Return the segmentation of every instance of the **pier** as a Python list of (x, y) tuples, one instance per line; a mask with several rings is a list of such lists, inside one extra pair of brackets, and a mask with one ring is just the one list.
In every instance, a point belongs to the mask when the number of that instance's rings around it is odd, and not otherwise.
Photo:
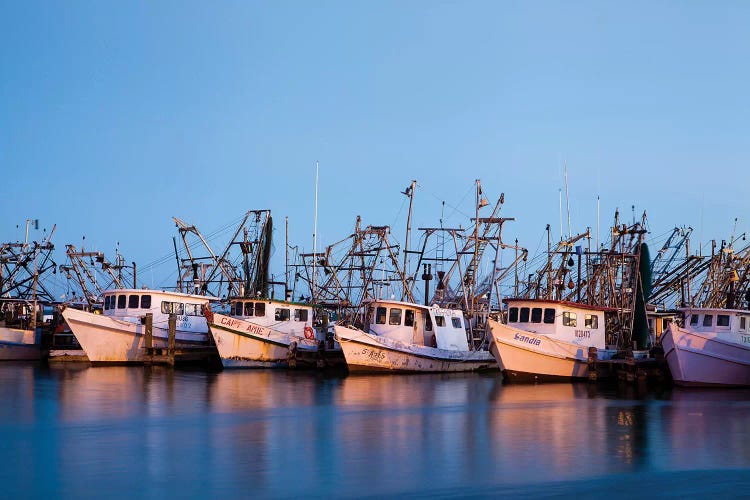
[(188, 347), (176, 347), (176, 315), (170, 313), (168, 323), (168, 340), (166, 346), (154, 346), (153, 331), (153, 314), (147, 313), (144, 320), (144, 348), (145, 352), (143, 364), (148, 366), (153, 365), (165, 365), (174, 367), (176, 365), (203, 365), (207, 367), (221, 367), (221, 362), (216, 351), (215, 346), (211, 345)]

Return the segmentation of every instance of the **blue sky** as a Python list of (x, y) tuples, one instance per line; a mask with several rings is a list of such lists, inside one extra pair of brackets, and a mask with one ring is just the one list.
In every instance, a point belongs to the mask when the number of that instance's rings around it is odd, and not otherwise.
[[(56, 223), (57, 263), (64, 262), (64, 244), (73, 243), (113, 255), (116, 242), (127, 259), (145, 265), (171, 253), (174, 215), (208, 233), (252, 209), (271, 209), (277, 221), (275, 271), (283, 270), (283, 219), (289, 217), (291, 243), (312, 249), (315, 161), (320, 161), (318, 229), (320, 247), (349, 235), (358, 214), (366, 224), (392, 224), (395, 238), (403, 242), (406, 209), (401, 191), (414, 179), (418, 180), (413, 227), (439, 225), (443, 200), (445, 225), (465, 224), (472, 209), (474, 180), (479, 178), (491, 203), (504, 191), (504, 216), (517, 218), (504, 233), (535, 253), (548, 222), (559, 235), (559, 195), (567, 162), (573, 233), (597, 226), (597, 196), (601, 197), (601, 231), (605, 233), (617, 206), (627, 218), (646, 209), (654, 239), (683, 224), (695, 228), (692, 245), (730, 237), (736, 216), (740, 233), (748, 227), (748, 202), (750, 6), (747, 2), (561, 2), (440, 1), (200, 2), (22, 2), (1, 0), (0, 9), (0, 163), (2, 170), (0, 241), (22, 239), (24, 220), (36, 217), (48, 231)], [(175, 283), (173, 263), (141, 279), (156, 287)]]

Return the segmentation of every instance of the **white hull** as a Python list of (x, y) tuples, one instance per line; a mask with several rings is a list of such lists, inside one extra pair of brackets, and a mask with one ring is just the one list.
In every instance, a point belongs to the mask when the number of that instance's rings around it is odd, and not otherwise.
[(495, 345), (494, 353), (500, 366), (507, 378), (528, 379), (533, 380), (556, 379), (562, 380), (588, 378), (588, 347), (554, 339), (544, 335), (539, 335), (510, 327), (494, 321), (490, 321), (490, 329)]
[[(318, 355), (318, 341), (284, 333), (246, 321), (215, 313), (209, 327), (224, 368), (255, 368), (284, 367), (289, 366), (290, 360), (299, 361), (303, 364), (307, 362), (316, 363)], [(326, 354), (336, 356), (336, 350), (330, 350)]]
[(662, 344), (665, 354), (674, 382), (679, 385), (705, 385), (750, 386), (750, 344), (743, 345), (715, 338), (715, 334), (704, 332), (698, 333), (681, 328), (673, 324), (662, 336)]
[(42, 356), (41, 346), (36, 341), (36, 336), (34, 330), (19, 329), (7, 327), (0, 327), (0, 361), (21, 360), (39, 360)]
[(350, 328), (335, 326), (336, 338), (340, 343), (349, 371), (423, 372), (462, 372), (496, 369), (499, 368), (492, 355), (486, 351), (461, 351), (441, 349), (432, 347), (406, 343)]
[[(67, 307), (63, 312), (64, 317), (86, 355), (92, 363), (142, 363), (145, 359), (145, 325), (138, 323), (117, 319), (113, 317), (91, 313)], [(179, 348), (204, 344), (207, 340), (207, 333), (185, 332), (177, 330), (175, 337), (175, 347)], [(154, 325), (152, 331), (153, 347), (168, 347), (168, 330)]]

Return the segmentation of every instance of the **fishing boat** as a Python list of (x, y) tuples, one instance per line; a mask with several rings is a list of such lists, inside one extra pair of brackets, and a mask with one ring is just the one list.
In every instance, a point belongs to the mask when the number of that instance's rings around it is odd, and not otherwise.
[(168, 347), (170, 315), (175, 318), (174, 348), (205, 346), (208, 340), (208, 329), (203, 310), (213, 298), (205, 296), (176, 292), (142, 289), (114, 289), (103, 292), (103, 308), (101, 314), (97, 311), (91, 312), (68, 307), (61, 313), (92, 364), (118, 363), (140, 363), (146, 359), (147, 315), (152, 317), (152, 337), (153, 347)]
[(343, 354), (328, 332), (327, 316), (321, 319), (319, 329), (314, 326), (314, 311), (312, 305), (271, 299), (235, 299), (231, 305), (231, 315), (206, 310), (208, 325), (224, 368), (264, 368), (283, 367), (318, 368), (342, 366), (344, 361)]
[(680, 310), (684, 316), (684, 325), (680, 326), (676, 322), (671, 323), (662, 336), (662, 344), (667, 362), (674, 382), (679, 385), (688, 386), (750, 386), (750, 311), (746, 310), (713, 308), (686, 308)]
[(55, 248), (51, 241), (56, 225), (47, 235), (46, 228), (41, 242), (29, 241), (29, 229), (39, 229), (39, 220), (27, 219), (25, 238), (23, 242), (8, 242), (0, 244), (0, 360), (39, 360), (48, 349), (52, 316), (44, 314), (55, 299), (45, 283), (50, 274), (54, 274), (56, 267), (52, 254)]
[(371, 300), (366, 305), (365, 328), (334, 326), (336, 340), (340, 343), (349, 372), (373, 371), (394, 372), (460, 372), (498, 369), (492, 354), (485, 350), (470, 350), (463, 311), (459, 310), (392, 300)]
[(588, 365), (589, 347), (597, 348), (598, 360), (610, 359), (618, 350), (606, 348), (605, 313), (614, 309), (595, 306), (566, 301), (539, 299), (504, 299), (508, 307), (506, 324), (492, 319), (487, 320), (495, 347), (493, 351), (506, 379), (522, 381), (559, 381), (588, 378)]
[(22, 300), (3, 300), (0, 306), (0, 360), (4, 361), (27, 360), (40, 360), (43, 354), (41, 338), (42, 334), (42, 329), (36, 325), (37, 308), (41, 306), (36, 303)]

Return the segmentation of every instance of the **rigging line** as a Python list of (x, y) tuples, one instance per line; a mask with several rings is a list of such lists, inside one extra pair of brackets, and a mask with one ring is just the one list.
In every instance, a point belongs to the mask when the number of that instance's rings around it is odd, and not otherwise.
[[(449, 217), (453, 215), (454, 213), (458, 213), (467, 218), (471, 218), (472, 216), (468, 214), (461, 211), (458, 207), (451, 204), (446, 201), (427, 189), (421, 184), (418, 181), (417, 186), (421, 188), (428, 194), (440, 202), (443, 203), (454, 211), (447, 217), (443, 217), (444, 219)], [(472, 194), (474, 190), (474, 186), (471, 186), (466, 193), (462, 198), (459, 203), (463, 202), (469, 194)]]

